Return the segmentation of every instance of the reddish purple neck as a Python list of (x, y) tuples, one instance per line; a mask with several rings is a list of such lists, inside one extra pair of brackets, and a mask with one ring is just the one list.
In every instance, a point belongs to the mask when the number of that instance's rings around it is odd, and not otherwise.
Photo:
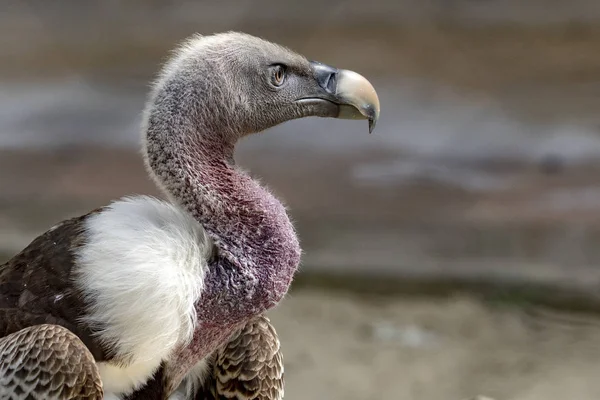
[(292, 274), (299, 263), (300, 249), (295, 231), (281, 202), (245, 172), (233, 165), (233, 146), (219, 146), (214, 143), (203, 143), (193, 152), (184, 152), (181, 156), (184, 167), (185, 184), (183, 189), (187, 200), (181, 203), (191, 215), (200, 222), (218, 247), (220, 255), (239, 268), (268, 269), (278, 273), (284, 272)]
[(202, 294), (197, 306), (198, 319), (201, 324), (211, 324), (224, 326), (239, 323), (258, 315), (275, 306), (287, 292), (299, 263), (301, 252), (296, 234), (283, 205), (266, 189), (244, 172), (230, 163), (234, 146), (225, 145), (222, 135), (210, 135), (208, 140), (201, 135), (176, 142), (161, 143), (167, 135), (148, 135), (148, 161), (155, 174), (171, 195), (202, 225), (216, 245), (216, 254), (208, 263)]
[(173, 198), (201, 224), (215, 243), (217, 250), (213, 259), (209, 260), (202, 293), (196, 307), (198, 324), (191, 344), (181, 350), (170, 362), (169, 373), (176, 382), (197, 362), (210, 354), (222, 341), (226, 340), (239, 326), (275, 306), (286, 294), (299, 264), (301, 252), (297, 236), (283, 205), (266, 189), (230, 162), (233, 154), (233, 146), (224, 144), (223, 136), (217, 135), (208, 136), (213, 140), (206, 140), (202, 136), (192, 139), (179, 137), (179, 141), (167, 133), (150, 130), (147, 139), (148, 163), (156, 176)]

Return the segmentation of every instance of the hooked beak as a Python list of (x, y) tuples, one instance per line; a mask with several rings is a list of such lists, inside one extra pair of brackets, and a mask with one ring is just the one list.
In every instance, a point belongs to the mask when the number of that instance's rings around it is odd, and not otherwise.
[(379, 118), (380, 110), (379, 100), (376, 91), (368, 80), (356, 72), (336, 68), (320, 63), (312, 61), (311, 66), (314, 72), (314, 76), (322, 91), (321, 95), (311, 98), (314, 100), (328, 101), (337, 105), (336, 112), (328, 116), (345, 119), (367, 119), (369, 122), (369, 134), (373, 131)]

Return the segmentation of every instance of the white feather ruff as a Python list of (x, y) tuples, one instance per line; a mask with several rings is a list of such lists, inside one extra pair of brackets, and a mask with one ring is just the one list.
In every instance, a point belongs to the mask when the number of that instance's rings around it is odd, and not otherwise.
[(206, 266), (213, 245), (201, 225), (184, 211), (172, 204), (151, 197), (139, 196), (118, 200), (99, 213), (91, 216), (86, 221), (86, 242), (77, 252), (77, 283), (91, 306), (84, 318), (95, 330), (98, 338), (115, 350), (116, 358), (125, 361), (118, 365), (103, 363), (99, 365), (106, 393), (128, 393), (143, 385), (158, 367), (163, 360), (167, 359), (175, 347), (191, 339), (196, 323), (195, 304), (201, 294)]

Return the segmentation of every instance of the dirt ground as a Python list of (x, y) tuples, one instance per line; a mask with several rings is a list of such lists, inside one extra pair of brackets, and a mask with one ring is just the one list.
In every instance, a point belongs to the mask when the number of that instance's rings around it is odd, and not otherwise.
[[(515, 307), (485, 305), (468, 297), (437, 298), (377, 297), (370, 295), (311, 288), (307, 284), (293, 291), (270, 316), (281, 338), (286, 366), (286, 399), (373, 400), (385, 399), (412, 400), (465, 400), (482, 394), (496, 400), (600, 399), (600, 382), (597, 378), (600, 349), (597, 343), (600, 324), (590, 319), (552, 313), (533, 315)], [(37, 234), (61, 219), (82, 213), (126, 193), (154, 193), (136, 158), (124, 153), (111, 153), (111, 162), (100, 169), (96, 161), (107, 157), (105, 153), (59, 153), (52, 155), (1, 152), (0, 171), (14, 171), (9, 174), (0, 174), (0, 247), (6, 258), (24, 246)], [(369, 246), (362, 236), (351, 242), (352, 233), (379, 222), (357, 220), (353, 226), (347, 218), (339, 233), (325, 235), (325, 227), (312, 224), (303, 228), (307, 253), (304, 261), (320, 272), (341, 263), (345, 266), (333, 270), (346, 277), (353, 261), (370, 259), (369, 268), (373, 270), (374, 255), (382, 254), (383, 248)], [(490, 254), (478, 254), (480, 261), (472, 270), (467, 269), (465, 276), (479, 276), (486, 270), (497, 278), (519, 272), (521, 279), (544, 281), (548, 276), (535, 274), (535, 264), (523, 259), (511, 269), (508, 257), (492, 264)], [(393, 244), (380, 234), (373, 243), (399, 251), (388, 256), (399, 276), (409, 277), (427, 266), (424, 255), (403, 261), (398, 256), (410, 254), (400, 243), (413, 243), (416, 239), (412, 231), (408, 231)], [(555, 277), (563, 285), (576, 278), (596, 293), (597, 276), (578, 271), (571, 262), (569, 268)], [(302, 211), (312, 207), (312, 213), (324, 214), (329, 203), (302, 203), (283, 183), (280, 188), (296, 201), (294, 211)], [(446, 263), (430, 271), (433, 276), (451, 273), (459, 263)], [(398, 226), (392, 224), (391, 216), (381, 228), (398, 229), (407, 222), (397, 212)], [(596, 237), (589, 236), (587, 256), (597, 244)], [(296, 179), (296, 185), (310, 191), (310, 182)], [(346, 196), (349, 210), (361, 197)], [(351, 251), (354, 242), (362, 244), (361, 252)], [(582, 238), (576, 235), (577, 250), (584, 247)], [(346, 194), (345, 186), (338, 184), (337, 195)], [(507, 249), (499, 248), (494, 254), (510, 254)], [(495, 234), (489, 238), (497, 246), (499, 235)], [(552, 271), (550, 264), (541, 264), (543, 271)], [(265, 173), (268, 168), (257, 163), (257, 169)], [(283, 182), (272, 175), (268, 182)], [(480, 239), (474, 247), (481, 252)], [(310, 272), (309, 265), (304, 265), (303, 272)], [(435, 237), (432, 230), (424, 236)], [(332, 257), (341, 261), (332, 265)], [(408, 266), (404, 269), (399, 265), (401, 261)], [(378, 200), (371, 191), (372, 202)], [(447, 244), (445, 236), (438, 239)]]
[[(590, 319), (559, 315), (555, 312), (533, 315), (515, 307), (492, 307), (466, 297), (438, 298), (375, 297), (370, 295), (311, 288), (305, 285), (291, 292), (282, 305), (270, 314), (281, 338), (286, 366), (286, 399), (373, 400), (385, 399), (412, 400), (465, 400), (477, 395), (485, 395), (495, 400), (600, 399), (600, 382), (596, 379), (600, 349), (597, 343), (600, 324)], [(14, 171), (0, 176), (0, 247), (6, 258), (24, 246), (38, 233), (60, 220), (83, 212), (126, 193), (154, 193), (136, 158), (125, 152), (110, 154), (112, 162), (99, 169), (96, 161), (107, 157), (103, 152), (56, 154), (52, 155), (1, 152), (0, 171)], [(369, 268), (373, 269), (374, 255), (383, 253), (380, 248), (369, 249), (362, 236), (360, 253), (350, 251), (349, 238), (359, 225), (364, 230), (365, 220), (354, 226), (347, 219), (341, 232), (324, 237), (326, 228), (315, 224), (304, 227), (306, 254), (305, 263), (313, 261), (313, 270), (326, 271), (334, 254), (345, 266), (334, 270), (346, 277), (354, 259), (370, 259)], [(404, 261), (410, 268), (401, 270), (399, 255), (407, 255), (406, 248), (399, 248), (399, 243), (415, 242), (414, 233), (408, 232), (392, 248), (400, 251), (389, 256), (398, 275), (410, 276), (426, 267), (425, 257)], [(508, 260), (494, 264), (487, 261), (464, 274), (478, 276), (487, 269), (498, 277), (518, 271), (527, 277), (533, 264), (523, 260), (511, 271)], [(594, 291), (596, 278), (569, 265), (567, 275), (556, 275), (563, 285), (570, 279), (578, 278)], [(312, 202), (303, 205), (322, 215), (327, 209), (327, 203)], [(397, 212), (399, 226), (391, 225), (391, 218), (382, 226), (397, 229), (405, 223)], [(289, 187), (290, 198), (296, 199), (295, 211), (304, 209)], [(346, 196), (349, 209), (361, 197)], [(447, 262), (442, 270), (447, 274), (457, 267)], [(596, 247), (596, 237), (589, 237), (589, 248)], [(583, 248), (582, 237), (576, 236), (577, 248)], [(304, 190), (310, 190), (310, 181), (301, 181)], [(388, 243), (380, 234), (377, 246)], [(338, 184), (338, 195), (345, 193), (343, 185)], [(546, 280), (534, 274), (528, 280)], [(443, 271), (435, 268), (431, 274), (438, 275)], [(269, 182), (282, 182), (273, 175)], [(326, 243), (321, 247), (315, 247), (317, 242)], [(446, 236), (438, 240), (448, 243)], [(377, 199), (371, 190), (372, 202)], [(302, 271), (311, 271), (306, 264)], [(499, 235), (491, 236), (495, 243)]]
[(375, 299), (349, 294), (310, 290), (301, 290), (292, 293), (270, 316), (281, 338), (286, 364), (286, 399), (336, 399), (461, 400), (483, 395), (499, 400), (545, 400), (574, 399), (583, 400), (600, 398), (600, 382), (597, 378), (600, 349), (597, 343), (600, 325), (586, 317), (578, 318), (547, 312), (531, 314), (509, 307), (489, 307), (468, 298), (430, 299), (383, 298)]

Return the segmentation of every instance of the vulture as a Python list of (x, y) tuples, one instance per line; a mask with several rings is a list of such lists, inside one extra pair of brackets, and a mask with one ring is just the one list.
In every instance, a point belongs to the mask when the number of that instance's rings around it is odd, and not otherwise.
[(234, 163), (234, 147), (239, 139), (291, 120), (310, 116), (368, 120), (369, 132), (373, 130), (380, 114), (379, 98), (370, 82), (357, 73), (310, 60), (284, 47), (245, 33), (227, 32), (204, 36), (196, 35), (183, 42), (166, 62), (150, 90), (142, 120), (142, 154), (149, 175), (165, 195), (165, 200), (142, 195), (122, 198), (87, 214), (64, 221), (42, 234), (0, 268), (0, 399), (147, 399), (281, 399), (283, 395), (283, 362), (277, 334), (264, 313), (277, 305), (287, 293), (301, 256), (300, 244), (285, 207), (269, 190)]

